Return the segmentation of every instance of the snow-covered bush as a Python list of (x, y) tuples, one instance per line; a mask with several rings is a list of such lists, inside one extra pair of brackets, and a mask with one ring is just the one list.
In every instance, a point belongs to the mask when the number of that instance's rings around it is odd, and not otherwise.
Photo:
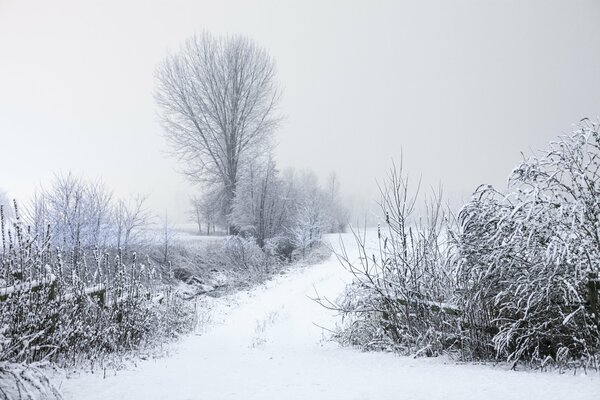
[(292, 261), (292, 255), (295, 249), (295, 247), (292, 241), (288, 236), (284, 235), (280, 235), (275, 237), (274, 237), (267, 240), (263, 249), (266, 253), (272, 256), (277, 258), (282, 261)]
[(297, 206), (296, 215), (294, 220), (294, 224), (288, 231), (291, 243), (296, 249), (295, 253), (302, 256), (306, 256), (307, 252), (321, 242), (323, 233), (327, 226), (326, 220), (319, 197), (312, 197)]
[(330, 231), (333, 216), (330, 212), (334, 210), (334, 205), (329, 202), (326, 194), (319, 185), (317, 178), (313, 173), (305, 172), (299, 176), (295, 183), (296, 189), (295, 193), (294, 212), (291, 223), (286, 230), (292, 244), (296, 247), (295, 256), (305, 257), (309, 251), (321, 243), (323, 234)]
[(550, 149), (522, 161), (510, 175), (508, 193), (502, 193), (489, 186), (479, 186), (470, 202), (462, 208), (455, 223), (444, 215), (438, 197), (426, 211), (424, 220), (412, 218), (419, 197), (409, 195), (407, 180), (400, 174), (393, 172), (388, 186), (384, 186), (382, 206), (386, 221), (374, 243), (368, 243), (363, 235), (356, 235), (360, 253), (359, 261), (344, 251), (337, 256), (356, 278), (339, 302), (323, 304), (343, 312), (345, 323), (339, 337), (342, 341), (367, 348), (382, 348), (422, 354), (435, 354), (456, 349), (463, 359), (491, 359), (515, 363), (526, 362), (536, 366), (554, 365), (560, 368), (571, 365), (598, 367), (600, 344), (600, 127), (586, 120), (581, 123), (577, 131), (550, 144)]
[(326, 304), (323, 298), (322, 303), (340, 311), (345, 319), (339, 336), (342, 341), (368, 349), (389, 349), (412, 354), (435, 355), (444, 350), (458, 345), (457, 327), (454, 323), (458, 310), (447, 303), (452, 299), (454, 283), (452, 274), (447, 271), (447, 256), (443, 242), (447, 219), (439, 196), (435, 197), (421, 219), (417, 217), (415, 207), (419, 192), (410, 193), (407, 179), (400, 170), (393, 169), (382, 191), (382, 211), (385, 216), (385, 225), (378, 228), (376, 240), (370, 241), (365, 234), (355, 233), (355, 238), (359, 248), (358, 261), (356, 255), (346, 253), (345, 248), (337, 255), (341, 262), (354, 276), (354, 281), (347, 286), (345, 294), (337, 302)]
[(487, 186), (479, 187), (473, 199), (459, 213), (460, 229), (455, 239), (460, 306), (464, 311), (466, 324), (470, 327), (469, 347), (477, 357), (496, 357), (514, 362), (527, 361), (536, 364), (555, 363), (561, 365), (573, 360), (593, 364), (600, 348), (600, 319), (598, 301), (600, 262), (600, 136), (597, 124), (583, 121), (576, 132), (551, 144), (549, 150), (525, 160), (515, 168), (509, 180), (510, 192), (506, 196)]
[(63, 398), (59, 391), (50, 381), (41, 369), (30, 365), (25, 365), (12, 363), (0, 362), (0, 400), (62, 400)]
[(131, 260), (124, 260), (120, 252), (111, 254), (97, 250), (91, 252), (78, 246), (66, 253), (51, 248), (50, 227), (44, 236), (33, 235), (16, 210), (14, 223), (9, 227), (2, 221), (2, 246), (0, 250), (0, 275), (2, 279), (0, 289), (0, 361), (25, 362), (48, 360), (67, 365), (84, 360), (98, 360), (109, 354), (120, 354), (166, 338), (191, 328), (193, 307), (180, 301), (175, 294), (168, 291), (157, 300), (156, 279), (154, 269), (147, 263), (139, 263), (134, 256)]
[(226, 258), (226, 263), (236, 268), (259, 273), (266, 273), (275, 260), (262, 250), (253, 237), (245, 238), (238, 235), (226, 238), (222, 247), (222, 255)]

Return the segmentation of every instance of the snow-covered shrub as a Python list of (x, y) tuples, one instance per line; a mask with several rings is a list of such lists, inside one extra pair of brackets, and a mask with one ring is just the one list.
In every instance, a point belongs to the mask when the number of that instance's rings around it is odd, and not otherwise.
[(392, 173), (391, 184), (384, 188), (382, 207), (386, 217), (386, 225), (378, 230), (375, 243), (369, 243), (364, 235), (356, 235), (359, 249), (359, 261), (344, 251), (337, 256), (356, 278), (339, 302), (324, 304), (342, 312), (345, 320), (344, 330), (339, 334), (342, 341), (367, 348), (393, 349), (421, 354), (434, 354), (452, 349), (458, 349), (463, 359), (493, 359), (515, 363), (522, 361), (536, 366), (555, 365), (561, 368), (569, 365), (598, 366), (600, 346), (600, 131), (598, 124), (583, 120), (577, 131), (550, 144), (549, 150), (523, 160), (510, 175), (508, 195), (482, 185), (458, 214), (457, 223), (443, 230), (446, 219), (437, 200), (428, 209), (424, 220), (411, 219), (418, 197), (409, 195), (407, 182), (400, 174)]
[(62, 400), (63, 398), (58, 389), (51, 383), (42, 370), (33, 366), (12, 363), (0, 362), (0, 400)]
[(292, 254), (295, 249), (294, 245), (289, 237), (284, 235), (280, 235), (267, 240), (264, 247), (264, 251), (270, 255), (276, 257), (280, 260), (285, 261), (292, 261)]
[(584, 121), (571, 136), (562, 137), (543, 153), (525, 160), (515, 168), (509, 180), (510, 193), (504, 195), (487, 186), (480, 187), (459, 215), (460, 229), (455, 238), (459, 305), (464, 311), (465, 324), (469, 332), (466, 345), (475, 357), (493, 357), (514, 362), (525, 361), (538, 365), (550, 362), (563, 365), (571, 361), (593, 363), (600, 349), (600, 319), (598, 303), (598, 274), (600, 270), (600, 136), (597, 124)]
[(193, 307), (179, 301), (174, 293), (163, 294), (160, 302), (154, 301), (157, 295), (153, 268), (148, 264), (138, 263), (135, 257), (125, 262), (120, 252), (116, 254), (102, 253), (98, 250), (91, 252), (77, 247), (66, 253), (51, 248), (50, 228), (43, 237), (32, 234), (22, 221), (17, 209), (14, 222), (11, 228), (2, 223), (2, 247), (0, 251), (0, 275), (2, 279), (0, 290), (0, 361), (25, 362), (48, 360), (67, 365), (83, 360), (96, 360), (108, 354), (119, 354), (168, 337), (191, 328), (190, 317), (193, 313)]
[(371, 241), (366, 234), (355, 233), (355, 238), (359, 248), (358, 261), (355, 254), (348, 254), (344, 249), (337, 255), (341, 262), (354, 276), (354, 281), (347, 287), (344, 295), (335, 303), (324, 304), (342, 312), (344, 324), (339, 335), (341, 341), (368, 349), (388, 349), (412, 354), (435, 355), (458, 344), (458, 331), (455, 321), (458, 310), (447, 303), (453, 296), (453, 276), (447, 269), (447, 256), (444, 250), (444, 229), (447, 221), (439, 196), (429, 205), (423, 218), (417, 218), (415, 209), (418, 193), (411, 194), (408, 187), (408, 179), (394, 168), (382, 192), (382, 210), (385, 216), (385, 225), (378, 228), (376, 240)]
[(225, 239), (222, 246), (222, 254), (228, 264), (236, 268), (259, 273), (266, 273), (274, 260), (268, 254), (264, 252), (253, 237), (245, 238), (238, 235), (232, 236)]
[(305, 257), (308, 251), (320, 243), (321, 244), (323, 232), (327, 226), (325, 217), (319, 200), (314, 198), (309, 201), (307, 201), (297, 207), (296, 215), (293, 227), (289, 230), (290, 242), (297, 249), (294, 253), (298, 256)]

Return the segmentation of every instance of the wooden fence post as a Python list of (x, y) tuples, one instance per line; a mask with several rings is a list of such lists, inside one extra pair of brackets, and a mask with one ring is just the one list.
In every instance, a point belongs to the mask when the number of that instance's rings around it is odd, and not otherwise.
[(587, 301), (589, 305), (589, 310), (595, 317), (596, 323), (600, 322), (600, 309), (599, 302), (600, 282), (597, 272), (590, 272), (588, 276), (588, 282), (587, 287), (588, 291), (587, 296), (588, 297)]

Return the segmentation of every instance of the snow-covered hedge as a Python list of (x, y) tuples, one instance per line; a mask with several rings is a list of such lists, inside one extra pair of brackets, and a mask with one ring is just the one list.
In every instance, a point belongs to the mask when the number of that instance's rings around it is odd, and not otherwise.
[(1, 226), (2, 246), (0, 250), (0, 361), (25, 362), (48, 360), (67, 365), (84, 360), (98, 360), (108, 354), (118, 354), (136, 349), (145, 344), (162, 340), (190, 328), (193, 323), (193, 308), (167, 289), (161, 302), (154, 302), (157, 292), (155, 272), (148, 263), (139, 263), (135, 257), (126, 262), (120, 253), (112, 254), (97, 251), (89, 252), (77, 247), (65, 254), (51, 249), (49, 237), (32, 235), (22, 222), (17, 209), (14, 223), (9, 228), (3, 221)]
[(600, 135), (596, 124), (585, 122), (570, 136), (562, 137), (543, 153), (525, 160), (515, 168), (509, 180), (510, 192), (506, 195), (486, 186), (477, 189), (473, 199), (459, 212), (460, 229), (456, 237), (456, 258), (460, 305), (470, 326), (488, 326), (487, 332), (477, 332), (478, 338), (471, 336), (471, 346), (477, 356), (496, 357), (514, 362), (524, 360), (537, 364), (549, 362), (563, 364), (576, 360), (593, 360), (600, 350), (600, 339), (597, 277), (600, 270)]
[(600, 150), (599, 125), (584, 120), (576, 131), (551, 144), (549, 149), (523, 161), (511, 173), (508, 192), (500, 192), (489, 186), (481, 186), (459, 213), (455, 222), (441, 211), (440, 201), (433, 201), (434, 206), (424, 209), (423, 218), (413, 218), (419, 196), (410, 194), (406, 177), (393, 171), (389, 187), (384, 188), (382, 206), (386, 222), (375, 243), (365, 243), (364, 236), (356, 235), (361, 254), (359, 262), (344, 252), (339, 255), (342, 262), (356, 277), (343, 298), (334, 304), (325, 304), (343, 312), (345, 323), (339, 337), (345, 342), (367, 348), (384, 348), (415, 354), (460, 353), (462, 359), (489, 359), (512, 362), (525, 362), (535, 366), (555, 365), (561, 367), (573, 365), (598, 368), (600, 349)]
[(63, 398), (59, 391), (39, 368), (32, 366), (27, 366), (19, 364), (0, 362), (0, 400), (62, 400)]
[(337, 255), (341, 262), (355, 277), (354, 282), (347, 287), (344, 295), (336, 303), (327, 303), (325, 299), (320, 299), (323, 304), (338, 310), (342, 313), (344, 320), (343, 328), (339, 334), (340, 341), (367, 349), (382, 349), (414, 354), (435, 355), (460, 343), (454, 320), (457, 312), (448, 302), (452, 300), (454, 284), (453, 275), (448, 272), (445, 242), (448, 219), (442, 205), (440, 196), (436, 194), (427, 204), (425, 218), (419, 218), (415, 206), (419, 197), (418, 192), (411, 192), (406, 178), (400, 169), (393, 168), (383, 189), (381, 206), (385, 217), (385, 224), (378, 228), (376, 240), (365, 234), (355, 232), (355, 239), (358, 245), (359, 255), (348, 253), (344, 249)]

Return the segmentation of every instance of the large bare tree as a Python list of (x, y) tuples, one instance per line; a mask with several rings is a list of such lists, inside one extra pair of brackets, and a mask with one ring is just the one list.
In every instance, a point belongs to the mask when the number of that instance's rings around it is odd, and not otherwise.
[(160, 109), (160, 113), (173, 153), (182, 163), (182, 171), (191, 181), (219, 185), (224, 195), (224, 214), (229, 215), (240, 171), (246, 162), (266, 149), (270, 135), (279, 121), (275, 113), (279, 93), (275, 80), (274, 62), (267, 52), (248, 38), (241, 36), (217, 37), (204, 32), (187, 40), (177, 53), (168, 56), (157, 70), (158, 85), (154, 95)]

